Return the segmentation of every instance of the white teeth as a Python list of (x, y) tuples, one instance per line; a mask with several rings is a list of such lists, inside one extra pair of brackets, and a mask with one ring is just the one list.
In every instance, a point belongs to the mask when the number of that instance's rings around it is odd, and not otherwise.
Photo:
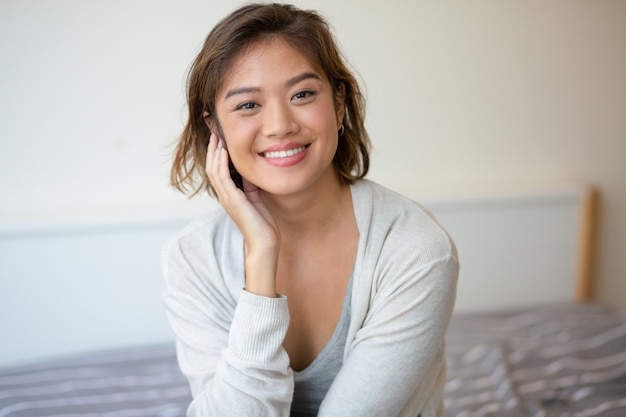
[(295, 155), (305, 150), (305, 149), (304, 145), (300, 147), (284, 151), (279, 151), (267, 152), (263, 153), (264, 157), (269, 159), (278, 158), (283, 158)]

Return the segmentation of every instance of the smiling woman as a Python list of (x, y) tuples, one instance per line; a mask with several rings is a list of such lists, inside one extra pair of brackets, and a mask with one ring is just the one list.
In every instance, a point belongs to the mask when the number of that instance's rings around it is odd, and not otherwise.
[(189, 120), (178, 142), (172, 170), (172, 184), (182, 191), (206, 189), (218, 198), (221, 207), (188, 226), (167, 243), (164, 254), (165, 299), (172, 327), (176, 334), (179, 365), (189, 381), (193, 399), (188, 411), (189, 416), (259, 415), (268, 416), (324, 416), (347, 415), (426, 417), (443, 415), (443, 388), (445, 377), (444, 336), (455, 301), (458, 261), (454, 243), (432, 216), (415, 203), (365, 179), (369, 166), (369, 138), (364, 127), (364, 101), (357, 82), (346, 66), (323, 19), (317, 13), (279, 4), (252, 4), (232, 12), (211, 31), (191, 69), (188, 84)]

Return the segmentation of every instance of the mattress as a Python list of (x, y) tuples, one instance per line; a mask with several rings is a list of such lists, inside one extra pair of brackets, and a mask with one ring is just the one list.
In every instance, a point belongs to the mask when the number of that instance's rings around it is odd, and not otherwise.
[[(448, 416), (476, 417), (481, 416), (626, 416), (626, 321), (608, 307), (598, 304), (561, 304), (547, 307), (483, 314), (458, 314), (453, 317), (447, 335), (447, 354), (448, 368), (445, 405)], [(131, 417), (151, 416), (170, 417), (183, 416), (191, 399), (187, 383), (177, 367), (173, 343), (84, 354), (16, 366), (0, 368), (0, 417), (80, 416)]]

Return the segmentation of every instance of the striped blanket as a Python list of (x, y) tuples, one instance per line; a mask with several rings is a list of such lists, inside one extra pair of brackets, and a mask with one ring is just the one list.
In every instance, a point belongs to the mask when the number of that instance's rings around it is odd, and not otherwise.
[[(626, 321), (605, 306), (596, 304), (566, 304), (554, 306), (495, 314), (455, 315), (449, 328), (447, 342), (448, 375), (445, 404), (448, 416), (471, 417), (486, 416), (537, 417), (560, 416), (626, 416)], [(177, 367), (173, 344), (166, 344), (94, 353), (0, 369), (0, 417), (38, 417), (42, 416), (87, 417), (141, 417), (146, 416), (175, 417), (184, 416), (190, 396), (186, 382)]]
[(475, 417), (480, 416), (530, 416), (537, 417), (560, 416), (609, 416), (626, 417), (626, 321), (605, 306), (594, 304), (572, 305), (568, 304), (494, 315), (462, 315), (454, 317), (448, 332), (447, 347), (448, 371), (445, 405), (449, 416)]

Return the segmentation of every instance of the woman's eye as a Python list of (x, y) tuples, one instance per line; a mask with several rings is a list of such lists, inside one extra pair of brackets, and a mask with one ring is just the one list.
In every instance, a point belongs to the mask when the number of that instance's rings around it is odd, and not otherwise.
[(246, 102), (241, 104), (236, 107), (236, 110), (250, 110), (255, 108), (258, 107), (258, 104), (253, 102)]
[(316, 92), (312, 90), (305, 90), (303, 91), (297, 92), (293, 97), (293, 99), (300, 100), (312, 97), (316, 94)]

